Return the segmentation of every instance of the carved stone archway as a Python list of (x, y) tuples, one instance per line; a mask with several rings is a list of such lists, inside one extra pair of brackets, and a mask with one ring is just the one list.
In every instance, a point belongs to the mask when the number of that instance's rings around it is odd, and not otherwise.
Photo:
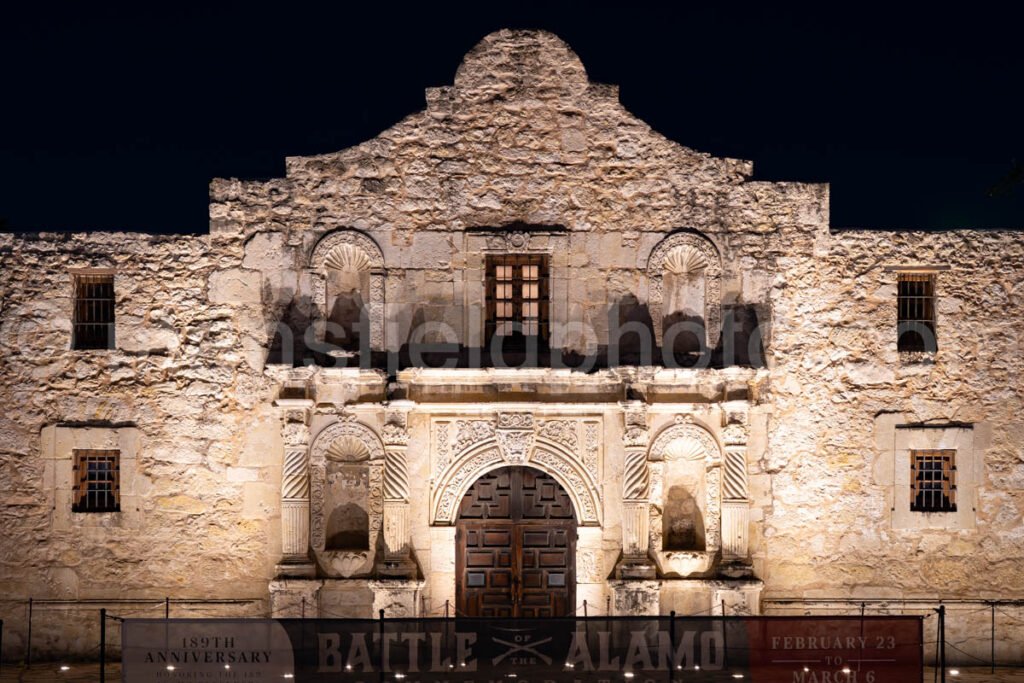
[(327, 299), (326, 272), (328, 268), (349, 266), (370, 271), (369, 296), (366, 311), (369, 322), (370, 350), (380, 351), (385, 350), (384, 324), (385, 300), (385, 264), (382, 251), (374, 240), (364, 233), (349, 229), (341, 229), (324, 235), (316, 244), (309, 259), (309, 269), (312, 286), (312, 299), (327, 318)]
[[(583, 456), (558, 439), (556, 430), (548, 428), (552, 420), (536, 425), (532, 415), (524, 413), (500, 414), (496, 421), (486, 419), (465, 421), (467, 437), (456, 440), (455, 451), (444, 455), (432, 484), (431, 499), (431, 525), (452, 526), (456, 521), (460, 502), (473, 483), (487, 472), (509, 465), (528, 465), (549, 474), (564, 488), (572, 502), (578, 523), (582, 526), (601, 526), (601, 506), (596, 474)], [(588, 435), (587, 425), (597, 423), (580, 421), (580, 428)], [(440, 448), (448, 448), (448, 443), (440, 443)], [(449, 438), (445, 432), (444, 441)]]
[[(689, 415), (676, 417), (674, 423), (661, 430), (648, 448), (648, 459), (650, 470), (650, 500), (657, 503), (651, 507), (652, 517), (649, 528), (649, 543), (652, 554), (656, 557), (662, 573), (685, 575), (707, 571), (722, 546), (722, 451), (714, 436), (705, 428), (693, 422)], [(663, 539), (659, 508), (664, 498), (664, 462), (673, 458), (703, 463), (705, 492), (704, 507), (705, 547), (704, 551), (667, 551), (663, 549)]]
[(665, 300), (664, 281), (665, 271), (684, 272), (691, 270), (702, 270), (705, 278), (704, 305), (704, 319), (707, 347), (712, 350), (717, 346), (721, 331), (721, 291), (722, 267), (719, 252), (713, 243), (701, 235), (690, 232), (677, 232), (666, 237), (656, 245), (649, 256), (647, 270), (649, 285), (648, 304), (657, 343), (662, 345)]

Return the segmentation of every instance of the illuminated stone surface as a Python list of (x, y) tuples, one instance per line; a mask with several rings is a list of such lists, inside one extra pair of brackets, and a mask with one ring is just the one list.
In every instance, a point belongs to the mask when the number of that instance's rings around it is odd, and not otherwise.
[[(550, 33), (503, 31), (487, 37), (465, 59), (452, 85), (427, 90), (427, 107), (361, 145), (335, 153), (287, 159), (287, 176), (267, 181), (213, 180), (209, 236), (155, 236), (134, 234), (0, 235), (0, 395), (0, 444), (4, 653), (24, 652), (26, 599), (237, 599), (238, 603), (202, 606), (200, 615), (373, 616), (378, 609), (437, 615), (456, 598), (453, 519), (461, 496), (483, 472), (520, 462), (549, 472), (571, 496), (579, 524), (576, 599), (598, 613), (661, 613), (801, 611), (773, 599), (943, 598), (1024, 597), (1024, 425), (1019, 385), (1024, 239), (1009, 231), (829, 231), (827, 185), (752, 181), (751, 162), (710, 157), (666, 139), (621, 107), (615, 87), (590, 83), (576, 55)], [(272, 347), (278, 321), (299, 324), (319, 316), (340, 290), (358, 293), (370, 319), (368, 347), (398, 351), (425, 322), (425, 341), (481, 342), (485, 253), (550, 253), (551, 321), (590, 329), (553, 330), (552, 345), (582, 353), (608, 344), (609, 307), (634, 305), (658, 321), (678, 308), (712, 320), (755, 314), (762, 328), (767, 367), (473, 370), (410, 368), (397, 372), (281, 365)], [(908, 474), (893, 469), (906, 452), (893, 440), (900, 424), (970, 424), (971, 448), (958, 455), (971, 483), (956, 519), (892, 510)], [(69, 512), (73, 444), (90, 442), (90, 431), (135, 436), (122, 461), (122, 512), (92, 515)], [(937, 267), (939, 350), (932, 359), (901, 358), (896, 347), (896, 273), (897, 266)], [(70, 352), (73, 268), (116, 268), (116, 350)], [(38, 609), (33, 637), (39, 653), (89, 653), (96, 643), (94, 612), (65, 603)], [(700, 511), (704, 547), (674, 549), (664, 544), (666, 502), (674, 484), (688, 487), (687, 509)], [(328, 547), (333, 499), (355, 506), (370, 537), (359, 547)], [(964, 611), (956, 624), (969, 650), (987, 656), (987, 616)], [(999, 656), (1020, 659), (1024, 632), (1006, 621)], [(162, 605), (110, 602), (111, 611), (161, 616)], [(693, 307), (679, 299), (702, 285)], [(707, 339), (736, 341), (715, 328)], [(623, 517), (646, 505), (648, 518)], [(400, 397), (404, 417), (388, 416)]]

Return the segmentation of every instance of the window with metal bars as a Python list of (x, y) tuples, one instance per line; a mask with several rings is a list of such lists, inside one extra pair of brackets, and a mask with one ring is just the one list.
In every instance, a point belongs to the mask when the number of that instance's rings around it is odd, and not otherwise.
[(922, 512), (956, 512), (955, 450), (951, 449), (911, 450), (911, 510)]
[(74, 274), (74, 299), (72, 349), (77, 350), (102, 349), (114, 349), (114, 274), (86, 273)]
[(898, 350), (910, 352), (933, 352), (937, 350), (937, 344), (935, 330), (935, 273), (898, 273)]
[(544, 344), (549, 337), (549, 302), (548, 257), (542, 254), (488, 255), (486, 262), (487, 297), (486, 338), (489, 342), (495, 335), (517, 343), (533, 337)]
[(77, 512), (115, 512), (120, 510), (119, 450), (75, 449), (74, 454), (74, 485), (72, 511)]

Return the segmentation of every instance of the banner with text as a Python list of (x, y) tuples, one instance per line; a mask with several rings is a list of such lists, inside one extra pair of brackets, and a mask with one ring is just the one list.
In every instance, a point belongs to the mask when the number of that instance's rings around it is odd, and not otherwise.
[(920, 617), (646, 617), (535, 619), (282, 619), (278, 620), (216, 619), (125, 619), (122, 629), (122, 679), (127, 683), (190, 681), (349, 681), (353, 683), (444, 683), (513, 681), (519, 683), (594, 681), (718, 681), (732, 678), (771, 683), (902, 683), (921, 679), (923, 659), (921, 618)]

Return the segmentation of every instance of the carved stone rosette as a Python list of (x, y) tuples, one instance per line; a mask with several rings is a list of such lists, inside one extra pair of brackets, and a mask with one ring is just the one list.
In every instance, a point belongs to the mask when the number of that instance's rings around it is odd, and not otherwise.
[(407, 410), (397, 409), (388, 411), (382, 433), (385, 455), (383, 479), (383, 534), (385, 547), (384, 562), (378, 569), (379, 575), (390, 577), (415, 577), (416, 568), (410, 557), (410, 533), (409, 522), (410, 508), (409, 497), (410, 493), (407, 451), (409, 437), (407, 429)]

